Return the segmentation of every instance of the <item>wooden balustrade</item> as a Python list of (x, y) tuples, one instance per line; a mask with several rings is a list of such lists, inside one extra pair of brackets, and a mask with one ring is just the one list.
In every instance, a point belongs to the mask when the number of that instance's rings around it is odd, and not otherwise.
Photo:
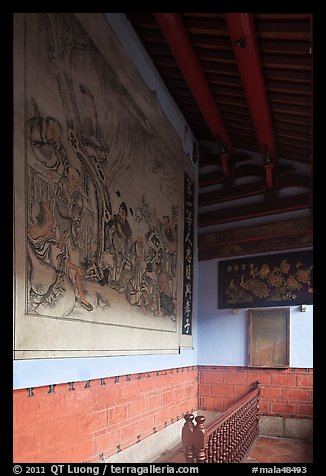
[(259, 432), (258, 424), (259, 420), (258, 412), (259, 408), (260, 382), (256, 381), (252, 389), (243, 397), (207, 426), (205, 426), (205, 416), (195, 416), (196, 425), (193, 424), (194, 415), (187, 413), (184, 417), (186, 421), (182, 430), (182, 442), (185, 449), (185, 458), (187, 463), (239, 463), (243, 461), (247, 455)]

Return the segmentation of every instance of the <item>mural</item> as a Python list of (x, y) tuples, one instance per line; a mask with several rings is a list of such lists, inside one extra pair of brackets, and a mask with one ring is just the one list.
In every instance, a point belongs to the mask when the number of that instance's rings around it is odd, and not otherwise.
[(144, 114), (118, 79), (76, 17), (68, 13), (25, 14), (25, 86), (24, 99), (25, 133), (26, 247), (25, 314), (66, 320), (76, 319), (90, 322), (175, 331), (178, 311), (178, 283), (179, 199), (179, 164), (148, 124)]

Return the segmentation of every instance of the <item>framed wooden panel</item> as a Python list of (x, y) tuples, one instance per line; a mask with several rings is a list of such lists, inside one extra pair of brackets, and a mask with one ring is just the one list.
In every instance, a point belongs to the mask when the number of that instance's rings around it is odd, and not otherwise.
[(252, 367), (274, 367), (283, 368), (289, 366), (289, 353), (290, 319), (290, 308), (274, 308), (272, 309), (252, 309), (248, 310), (249, 315), (248, 338), (248, 365)]
[(291, 306), (304, 304), (313, 304), (313, 250), (295, 252), (289, 252), (282, 254), (255, 256), (218, 262), (218, 309), (230, 309), (266, 307)]

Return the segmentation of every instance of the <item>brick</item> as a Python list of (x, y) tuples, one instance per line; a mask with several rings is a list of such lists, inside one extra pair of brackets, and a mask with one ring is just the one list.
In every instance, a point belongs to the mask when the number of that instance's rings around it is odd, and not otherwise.
[(224, 383), (235, 384), (243, 384), (247, 383), (247, 379), (246, 381), (247, 376), (245, 371), (241, 371), (235, 372), (231, 371), (233, 372), (228, 372), (223, 375), (223, 381)]
[(212, 385), (212, 397), (232, 397), (233, 395), (233, 386), (231, 385), (225, 385), (222, 384), (218, 385)]
[(313, 405), (311, 404), (299, 404), (295, 407), (296, 409), (295, 414), (298, 415), (302, 416), (311, 417), (313, 416)]
[(301, 389), (296, 388), (294, 389), (290, 389), (284, 388), (283, 391), (283, 400), (287, 402), (300, 402), (304, 403), (308, 401), (308, 391)]
[[(56, 384), (54, 390), (56, 395), (62, 395), (69, 392), (69, 385), (66, 383), (62, 384)], [(48, 388), (47, 389), (48, 391)]]
[(188, 374), (184, 371), (180, 373), (180, 370), (178, 376), (177, 381), (179, 385), (182, 384), (186, 384), (186, 383), (190, 382), (190, 380)]
[(129, 418), (133, 418), (133, 417), (142, 415), (142, 414), (146, 413), (146, 402), (145, 398), (137, 398), (139, 399), (133, 401), (129, 403), (128, 408), (129, 408), (128, 413)]
[(108, 406), (109, 389), (105, 386), (107, 385), (101, 385), (103, 386), (98, 386), (92, 394), (92, 407), (93, 411), (98, 411), (106, 409)]
[(97, 412), (79, 416), (78, 420), (77, 431), (77, 438), (84, 437), (87, 435), (91, 436), (95, 432), (102, 429), (106, 429), (108, 426), (108, 421), (107, 410)]
[(136, 421), (135, 423), (129, 424), (121, 427), (119, 431), (119, 441), (121, 445), (125, 447), (135, 443), (137, 442), (138, 428), (138, 424)]
[[(159, 375), (161, 376), (156, 376), (154, 382), (154, 387), (156, 392), (161, 392), (162, 390), (167, 388), (171, 386), (171, 382), (172, 380), (170, 376), (166, 375)], [(181, 382), (181, 377), (180, 375), (179, 382), (180, 384)]]
[(207, 371), (204, 374), (202, 380), (201, 378), (201, 383), (212, 384), (218, 384), (223, 382), (223, 375), (221, 372)]
[(234, 404), (237, 400), (238, 399), (232, 398), (224, 398), (223, 401), (223, 410), (226, 410), (227, 409)]
[(168, 420), (168, 412), (165, 408), (164, 410), (157, 411), (154, 415), (154, 426), (159, 427), (157, 426), (163, 425), (164, 427), (164, 423)]
[(177, 382), (177, 378), (178, 380), (179, 373), (177, 373), (171, 369), (168, 369), (164, 375), (159, 377), (162, 382), (162, 378), (165, 383), (167, 387), (175, 385)]
[(147, 411), (153, 410), (161, 407), (162, 403), (162, 396), (160, 395), (155, 395), (146, 398), (146, 405)]
[(84, 390), (85, 388), (85, 381), (76, 381), (75, 383), (74, 381), (74, 386), (75, 390), (73, 391), (69, 391), (72, 392), (79, 392)]
[(175, 390), (175, 402), (179, 402), (180, 400), (184, 400), (186, 396), (186, 391), (185, 387), (180, 387)]
[(17, 430), (21, 428), (35, 429), (45, 424), (49, 421), (59, 418), (64, 414), (65, 408), (65, 396), (49, 395), (39, 397), (34, 397), (14, 401), (14, 422)]
[(98, 453), (103, 452), (106, 456), (107, 457), (111, 455), (116, 453), (117, 447), (117, 446), (119, 443), (119, 430), (113, 430), (115, 431), (111, 431), (108, 433), (109, 439), (107, 445), (106, 443), (106, 447), (107, 449), (102, 451), (98, 451)]
[(24, 421), (25, 416), (23, 408), (23, 404), (21, 399), (15, 399), (13, 402), (13, 422), (14, 432), (24, 431), (26, 428)]
[(268, 401), (275, 400), (282, 400), (282, 388), (264, 387), (262, 387), (261, 390), (260, 396), (265, 400), (270, 400)]
[(271, 413), (270, 412), (270, 402), (260, 400), (259, 403), (259, 414)]
[(21, 454), (14, 455), (13, 462), (16, 463), (36, 463), (40, 461), (43, 462), (43, 458), (47, 457), (41, 455), (41, 457), (36, 453), (34, 452), (27, 455), (19, 455)]
[(28, 461), (29, 457), (34, 455), (36, 457), (39, 451), (38, 438), (37, 431), (24, 431), (26, 432), (21, 432), (15, 437), (13, 447), (13, 458), (15, 462), (19, 462)]
[(27, 398), (28, 398), (28, 393), (26, 388), (22, 389), (18, 389), (13, 391), (13, 400), (14, 402), (20, 400)]
[(193, 401), (192, 401), (188, 399), (183, 402), (180, 402), (177, 406), (177, 410), (176, 417), (177, 415), (180, 419), (182, 417), (182, 413), (183, 413), (187, 410), (185, 410), (189, 405), (192, 409), (193, 408), (197, 409), (197, 399)]
[(76, 427), (79, 421), (75, 414), (69, 417), (65, 416), (55, 421), (50, 421), (47, 425), (43, 426), (38, 429), (40, 450), (42, 452), (46, 451), (46, 454), (62, 451), (66, 450), (72, 446), (76, 440)]
[(93, 454), (93, 445), (92, 440), (88, 439), (90, 440), (78, 440), (78, 444), (76, 444), (70, 448), (70, 449), (65, 452), (65, 461), (73, 463), (79, 463), (84, 460), (90, 458)]
[(93, 439), (103, 435), (107, 434), (108, 430), (108, 427), (104, 428), (95, 431), (91, 434), (94, 435), (90, 438)]
[[(64, 463), (62, 464), (69, 462), (69, 458), (68, 460), (66, 456), (67, 452), (63, 450), (52, 453), (45, 453), (39, 456), (37, 460), (34, 462), (43, 463)], [(33, 461), (28, 461), (31, 462)]]
[(199, 392), (199, 395), (204, 396), (208, 396), (212, 394), (212, 385), (206, 384), (199, 384), (198, 388)]
[(167, 411), (167, 415), (169, 422), (172, 418), (175, 419), (178, 414), (178, 405), (172, 405), (166, 409)]
[(250, 390), (251, 386), (247, 384), (248, 385), (234, 385), (233, 388), (233, 397), (239, 399), (237, 398), (241, 398)]
[(138, 389), (138, 385), (132, 381), (127, 381), (119, 384), (120, 392), (120, 397), (122, 402), (124, 401), (128, 401), (133, 397), (135, 397), (139, 393)]
[(93, 397), (92, 393), (87, 391), (88, 389), (83, 388), (77, 391), (77, 389), (66, 394), (66, 413), (75, 413), (77, 410), (80, 414), (89, 412), (89, 409), (93, 407)]
[(162, 401), (163, 405), (167, 405), (174, 402), (175, 400), (175, 392), (174, 390), (170, 390), (168, 391), (163, 393), (162, 396)]
[(293, 387), (297, 386), (296, 385), (296, 375), (278, 372), (276, 373), (271, 375), (271, 385)]
[(127, 403), (126, 405), (122, 405), (111, 408), (108, 411), (108, 425), (114, 424), (117, 423), (121, 424), (123, 421), (127, 419)]
[(216, 397), (210, 396), (212, 397), (205, 397), (203, 400), (204, 404), (203, 405), (206, 409), (208, 411), (212, 410), (221, 411), (225, 408), (223, 407), (224, 403), (224, 399), (221, 397)]
[(198, 405), (200, 409), (203, 409), (205, 405), (205, 400), (206, 396), (204, 397), (205, 396), (200, 396), (198, 400)]
[(301, 375), (297, 375), (296, 380), (296, 382), (297, 386), (302, 387), (306, 386), (307, 387), (312, 387), (313, 385), (313, 374), (309, 373)]
[(91, 452), (91, 456), (102, 453), (105, 453), (110, 446), (110, 435), (106, 432), (105, 434), (97, 436), (90, 440), (92, 445)]
[(198, 390), (198, 386), (193, 384), (186, 386), (185, 389), (185, 396), (186, 400), (190, 399), (195, 398), (197, 402)]
[(144, 417), (139, 419), (138, 424), (138, 434), (141, 434), (142, 439), (147, 436), (151, 434), (152, 434), (152, 429), (155, 425), (154, 418), (154, 414)]
[(162, 374), (158, 377), (156, 377), (154, 385), (155, 391), (163, 391), (163, 390), (168, 388), (171, 386), (172, 380), (170, 376), (170, 374)]
[(313, 391), (311, 390), (307, 390), (306, 393), (306, 402), (309, 403), (313, 402)]
[(275, 414), (279, 414), (282, 416), (289, 416), (294, 414), (295, 412), (295, 405), (290, 403), (284, 403), (276, 402), (272, 402), (271, 405), (271, 412)]
[(147, 379), (146, 374), (144, 374), (144, 377), (139, 381), (138, 388), (139, 393), (143, 393), (146, 395), (152, 393), (150, 392), (155, 392), (155, 385), (152, 379), (152, 377), (148, 378)]
[(187, 412), (189, 408), (191, 410), (194, 411), (197, 409), (197, 399), (193, 399), (192, 401), (188, 401), (187, 404)]
[(120, 384), (117, 384), (113, 383), (108, 385), (107, 390), (107, 401), (106, 406), (109, 408), (114, 407), (120, 404), (121, 402), (121, 393)]
[(256, 370), (246, 368), (246, 382), (251, 385), (252, 385), (257, 381), (259, 381), (261, 385), (270, 385), (271, 379), (271, 375), (272, 371), (269, 369), (262, 369), (258, 371)]
[(106, 433), (91, 440), (92, 444), (92, 448), (91, 455), (97, 455), (101, 453), (105, 454), (109, 452), (109, 450), (114, 448), (114, 452), (116, 451), (116, 447), (119, 442), (119, 430), (116, 430), (112, 431), (110, 430), (106, 432)]
[[(33, 399), (40, 398), (47, 396), (49, 390), (49, 386), (48, 385), (46, 386), (35, 387), (33, 391), (34, 395)], [(57, 385), (55, 388), (57, 389)]]

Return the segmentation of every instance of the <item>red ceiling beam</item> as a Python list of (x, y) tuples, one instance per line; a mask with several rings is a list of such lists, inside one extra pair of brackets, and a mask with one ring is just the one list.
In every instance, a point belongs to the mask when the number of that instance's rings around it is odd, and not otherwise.
[(261, 151), (264, 155), (266, 145), (271, 155), (272, 163), (276, 163), (277, 153), (266, 89), (253, 17), (251, 13), (225, 13), (225, 17), (239, 71), (244, 88), (249, 108), (252, 118)]
[(266, 183), (268, 188), (272, 188), (272, 169), (276, 165), (277, 157), (277, 152), (271, 117), (265, 85), (257, 38), (252, 14), (248, 13), (225, 13), (225, 17), (239, 71), (244, 88), (249, 108), (255, 129), (257, 138), (261, 152), (265, 160), (265, 165)]
[[(173, 54), (196, 101), (203, 115), (212, 135), (213, 139), (217, 142), (222, 141), (229, 154), (234, 154), (234, 148), (213, 94), (209, 86), (197, 57), (195, 53), (180, 14), (178, 13), (154, 13), (158, 24), (168, 43)], [(223, 170), (225, 175), (228, 175), (226, 165)]]

